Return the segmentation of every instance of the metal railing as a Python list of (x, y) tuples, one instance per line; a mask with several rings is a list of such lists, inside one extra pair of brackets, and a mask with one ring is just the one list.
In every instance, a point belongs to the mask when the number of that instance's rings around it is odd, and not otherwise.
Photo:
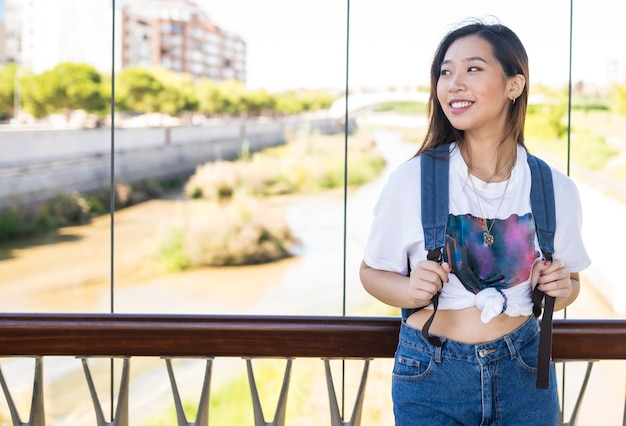
[[(73, 356), (81, 359), (95, 409), (98, 426), (128, 426), (129, 359), (136, 356), (160, 357), (165, 359), (173, 392), (179, 426), (199, 426), (208, 424), (208, 389), (210, 384), (212, 360), (217, 357), (240, 357), (246, 359), (254, 412), (255, 426), (284, 425), (284, 416), (292, 359), (297, 358), (320, 358), (324, 360), (329, 394), (332, 426), (359, 426), (369, 360), (376, 358), (393, 358), (396, 347), (400, 323), (395, 317), (178, 315), (90, 314), (0, 314), (0, 357), (36, 357), (35, 376), (30, 416), (27, 422), (22, 421), (11, 398), (11, 394), (0, 369), (0, 380), (10, 408), (14, 426), (44, 426), (42, 377), (44, 356)], [(555, 361), (626, 360), (626, 320), (568, 320), (554, 320), (552, 355)], [(196, 421), (189, 422), (184, 414), (170, 360), (184, 357), (206, 358), (206, 369)], [(111, 422), (106, 421), (90, 374), (89, 357), (123, 357), (124, 361), (116, 411)], [(252, 358), (279, 358), (287, 360), (281, 392), (273, 421), (266, 422), (259, 400), (251, 362)], [(329, 363), (331, 359), (365, 359), (361, 381), (350, 420), (344, 420), (337, 404)]]

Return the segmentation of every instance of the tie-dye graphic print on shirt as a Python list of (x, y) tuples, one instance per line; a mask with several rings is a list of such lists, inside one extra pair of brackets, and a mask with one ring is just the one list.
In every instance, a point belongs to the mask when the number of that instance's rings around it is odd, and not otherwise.
[(486, 220), (494, 241), (492, 245), (485, 244), (484, 239), (485, 228), (482, 219), (468, 214), (459, 216), (449, 215), (444, 260), (450, 264), (452, 271), (469, 291), (477, 293), (484, 288), (491, 287), (500, 290), (512, 287), (528, 279), (533, 263), (539, 255), (534, 246), (535, 228), (534, 219), (531, 212), (523, 216), (513, 215), (504, 220), (496, 219), (492, 226), (492, 220)]

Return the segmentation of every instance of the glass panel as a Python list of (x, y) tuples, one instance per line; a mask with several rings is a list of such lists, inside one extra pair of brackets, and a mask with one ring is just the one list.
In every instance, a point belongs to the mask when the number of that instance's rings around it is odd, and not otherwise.
[(626, 39), (626, 29), (618, 23), (614, 5), (607, 1), (595, 2), (587, 0), (575, 2), (574, 12), (572, 113), (571, 174), (577, 183), (583, 203), (585, 242), (592, 260), (592, 266), (582, 274), (582, 287), (598, 293), (605, 305), (604, 311), (583, 310), (581, 305), (587, 305), (587, 298), (582, 298), (575, 304), (580, 309), (568, 311), (568, 315), (582, 318), (603, 317), (615, 317), (624, 318), (626, 314), (626, 295), (619, 270), (614, 266), (620, 264), (620, 243), (626, 236), (624, 228), (618, 225), (626, 213), (626, 165), (624, 161), (626, 150), (626, 112), (625, 106), (626, 70), (626, 55), (623, 50), (614, 48), (616, 41)]
[(6, 0), (2, 3), (7, 32), (2, 50), (8, 53), (2, 69), (6, 79), (2, 87), (10, 87), (8, 108), (3, 104), (5, 122), (2, 126), (0, 169), (0, 208), (4, 209), (0, 216), (0, 277), (0, 311), (50, 312), (109, 312), (108, 300), (110, 268), (108, 220), (106, 215), (96, 219), (88, 226), (74, 226), (87, 222), (90, 215), (87, 197), (77, 195), (109, 184), (110, 172), (110, 131), (100, 127), (108, 110), (109, 79), (112, 53), (111, 42), (112, 11), (110, 1), (102, 0), (92, 2), (31, 0), (27, 1)]
[[(342, 95), (345, 83), (346, 5), (335, 1), (224, 1), (197, 1), (201, 11), (197, 18), (210, 21), (204, 34), (198, 25), (194, 33), (203, 54), (194, 58), (207, 57), (207, 69), (212, 81), (198, 78), (195, 82), (199, 103), (205, 114), (194, 114), (194, 126), (171, 127), (170, 144), (175, 146), (205, 139), (212, 145), (208, 150), (217, 160), (190, 173), (187, 190), (118, 213), (116, 260), (115, 312), (326, 314), (340, 314), (342, 309), (343, 213), (342, 183), (344, 146), (341, 126), (319, 113), (317, 103), (328, 106), (335, 97)], [(160, 18), (178, 20), (176, 31), (169, 25), (161, 34), (163, 58), (173, 61), (176, 53), (187, 45), (188, 22), (172, 17), (185, 14), (165, 10)], [(266, 256), (273, 256), (282, 249), (275, 241), (283, 224), (299, 242), (293, 246), (295, 256), (265, 263)], [(245, 67), (242, 73), (218, 73), (220, 67), (234, 67), (241, 62)], [(284, 141), (283, 134), (287, 139), (286, 145), (256, 153), (261, 145)], [(163, 267), (177, 268), (176, 262), (190, 262), (184, 271), (163, 271)], [(217, 94), (225, 96), (224, 104), (211, 106), (211, 98)], [(126, 226), (143, 229), (141, 236), (127, 235)], [(243, 257), (258, 265), (237, 266)], [(221, 79), (244, 79), (245, 86)], [(159, 256), (139, 258), (142, 250)], [(333, 171), (325, 172), (323, 161), (331, 165)], [(257, 110), (250, 108), (256, 103), (267, 102)], [(233, 163), (229, 161), (240, 155), (246, 158)], [(175, 33), (181, 44), (169, 35)], [(336, 186), (331, 190), (322, 190), (329, 185)]]
[[(480, 18), (505, 24), (515, 31), (526, 48), (530, 63), (530, 91), (533, 103), (542, 103), (546, 95), (567, 87), (569, 64), (569, 1), (563, 0), (548, 3), (537, 1), (526, 2), (521, 9), (499, 1), (438, 3), (425, 6), (420, 3), (403, 0), (386, 1), (383, 8), (378, 2), (353, 0), (351, 5), (350, 56), (350, 77), (351, 105), (358, 105), (361, 100), (376, 99), (377, 104), (362, 109), (358, 114), (359, 122), (370, 130), (378, 147), (385, 155), (388, 161), (387, 169), (381, 178), (367, 187), (368, 195), (363, 197), (368, 204), (358, 208), (348, 209), (348, 229), (358, 229), (360, 244), (364, 243), (369, 227), (373, 205), (389, 172), (414, 154), (422, 142), (426, 129), (426, 104), (430, 82), (430, 66), (437, 45), (444, 34), (466, 19)], [(372, 301), (358, 285), (358, 277), (348, 274), (357, 284), (348, 283), (348, 304), (354, 312), (365, 312), (396, 315), (397, 311)], [(348, 272), (358, 271), (362, 247), (348, 247)], [(568, 144), (564, 141), (558, 143), (558, 150), (566, 150)], [(529, 129), (527, 139), (533, 139), (533, 132)], [(528, 143), (533, 148), (542, 148), (536, 143)]]

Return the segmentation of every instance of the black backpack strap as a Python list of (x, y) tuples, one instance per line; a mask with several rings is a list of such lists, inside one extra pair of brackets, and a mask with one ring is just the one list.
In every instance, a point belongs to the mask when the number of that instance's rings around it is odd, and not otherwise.
[[(531, 208), (533, 213), (539, 245), (545, 260), (552, 261), (552, 255), (554, 251), (554, 236), (556, 228), (556, 219), (554, 191), (551, 169), (545, 162), (527, 152), (528, 163), (530, 167), (532, 180), (531, 187)], [(540, 389), (549, 389), (549, 373), (552, 342), (552, 324), (555, 301), (554, 297), (547, 296), (541, 291), (536, 286), (532, 293), (533, 307), (533, 312), (536, 317), (540, 317), (543, 303), (543, 313), (541, 324), (536, 387)]]
[[(449, 144), (445, 144), (428, 151), (420, 156), (421, 166), (421, 218), (424, 235), (425, 249), (428, 250), (427, 259), (441, 263), (443, 262), (443, 254), (447, 224), (449, 213)], [(432, 297), (433, 312), (422, 328), (422, 334), (427, 341), (437, 347), (442, 347), (442, 340), (436, 336), (429, 336), (429, 329), (434, 319), (438, 306), (439, 292)], [(410, 313), (410, 310), (403, 310), (403, 315)]]

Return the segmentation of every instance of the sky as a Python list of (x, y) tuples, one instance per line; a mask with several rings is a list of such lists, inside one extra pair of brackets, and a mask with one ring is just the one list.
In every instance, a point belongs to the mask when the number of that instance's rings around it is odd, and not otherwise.
[[(411, 87), (428, 84), (429, 68), (436, 45), (447, 31), (464, 19), (474, 17), (496, 19), (516, 32), (526, 47), (530, 59), (531, 81), (552, 85), (566, 84), (569, 74), (569, 46), (570, 0), (531, 0), (514, 2), (501, 0), (447, 0), (443, 2), (427, 2), (415, 0), (350, 0), (348, 75), (351, 87)], [(241, 35), (247, 42), (247, 82), (249, 89), (263, 88), (269, 91), (279, 91), (294, 88), (344, 88), (346, 78), (346, 32), (348, 4), (345, 0), (196, 0), (221, 29)], [(615, 78), (626, 79), (626, 55), (620, 47), (626, 39), (626, 31), (620, 21), (621, 12), (613, 0), (574, 0), (574, 33), (573, 80), (591, 81), (601, 86)]]

